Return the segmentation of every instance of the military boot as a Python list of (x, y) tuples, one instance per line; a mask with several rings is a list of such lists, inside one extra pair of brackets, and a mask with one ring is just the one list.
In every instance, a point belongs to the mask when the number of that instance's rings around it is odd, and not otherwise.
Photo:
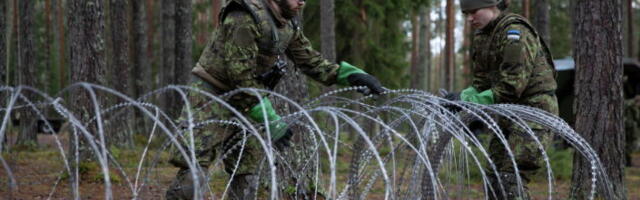
[(256, 195), (259, 183), (258, 184), (259, 178), (257, 175), (251, 174), (245, 174), (243, 175), (236, 175), (233, 179), (230, 184), (230, 191), (229, 198), (235, 200), (251, 200), (256, 199)]
[[(166, 193), (165, 199), (169, 200), (190, 200), (194, 199), (194, 180), (190, 170), (184, 168), (179, 170)], [(198, 191), (202, 194), (204, 194), (203, 190), (206, 185), (205, 178), (198, 173), (200, 187)]]
[(529, 192), (527, 186), (528, 181), (525, 177), (521, 176), (522, 180), (522, 188), (518, 188), (517, 178), (516, 174), (511, 172), (504, 172), (499, 174), (500, 176), (500, 183), (495, 174), (491, 173), (488, 174), (489, 183), (491, 187), (488, 188), (487, 193), (490, 200), (529, 200), (530, 198)]

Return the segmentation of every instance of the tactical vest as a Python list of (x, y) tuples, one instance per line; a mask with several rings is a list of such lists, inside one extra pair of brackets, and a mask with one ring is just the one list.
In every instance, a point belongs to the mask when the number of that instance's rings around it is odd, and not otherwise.
[[(478, 90), (486, 90), (491, 88), (497, 81), (498, 76), (494, 75), (499, 71), (498, 67), (504, 61), (503, 54), (504, 53), (494, 50), (499, 48), (497, 42), (504, 33), (502, 31), (506, 29), (509, 25), (516, 24), (524, 25), (539, 41), (542, 47), (542, 50), (545, 55), (545, 65), (548, 65), (553, 71), (553, 82), (555, 83), (556, 72), (551, 53), (545, 41), (539, 37), (539, 35), (533, 26), (525, 19), (518, 15), (510, 13), (505, 13), (494, 26), (490, 33), (483, 32), (489, 35), (474, 39), (474, 46), (471, 51), (471, 55), (476, 65), (474, 71), (479, 73), (488, 74), (485, 78), (490, 79), (491, 85), (484, 85)], [(534, 91), (529, 94), (525, 94), (525, 96), (532, 95), (537, 95), (534, 93), (551, 93), (555, 92), (555, 87), (549, 89), (549, 91)]]
[(224, 7), (220, 14), (219, 23), (223, 23), (228, 14), (235, 11), (240, 11), (249, 13), (258, 27), (258, 31), (263, 34), (258, 39), (257, 44), (259, 51), (257, 57), (257, 62), (259, 66), (256, 66), (256, 78), (266, 86), (272, 90), (286, 71), (287, 59), (285, 52), (295, 34), (299, 29), (298, 22), (295, 18), (278, 27), (275, 15), (268, 6), (266, 0), (232, 0)]

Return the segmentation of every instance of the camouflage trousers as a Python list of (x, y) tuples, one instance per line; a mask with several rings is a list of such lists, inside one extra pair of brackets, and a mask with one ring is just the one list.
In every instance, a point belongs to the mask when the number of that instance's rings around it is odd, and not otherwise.
[[(522, 188), (518, 187), (518, 176), (516, 176), (515, 169), (512, 159), (505, 146), (498, 137), (494, 135), (489, 144), (489, 154), (496, 167), (497, 175), (490, 166), (487, 172), (491, 186), (488, 195), (490, 199), (530, 199), (527, 184), (533, 176), (537, 174), (545, 165), (541, 148), (545, 149), (550, 145), (552, 136), (550, 130), (539, 124), (533, 123), (527, 123), (527, 125), (533, 133), (528, 133), (526, 129), (518, 125), (513, 121), (502, 118), (499, 122), (500, 127), (515, 161), (520, 177)], [(558, 115), (559, 110), (556, 95), (543, 94), (528, 98), (523, 104), (541, 109), (553, 114)], [(540, 143), (538, 143), (534, 140), (533, 135), (537, 138)]]
[[(230, 174), (234, 172), (237, 176), (253, 174), (258, 168), (259, 163), (262, 156), (262, 149), (255, 136), (252, 136), (236, 126), (230, 124), (212, 123), (203, 123), (209, 120), (232, 120), (234, 116), (229, 110), (205, 95), (194, 91), (188, 91), (188, 100), (190, 104), (189, 109), (185, 106), (178, 122), (181, 126), (182, 132), (176, 136), (177, 141), (187, 155), (185, 156), (174, 143), (171, 148), (171, 157), (169, 162), (180, 169), (173, 181), (167, 192), (166, 199), (192, 199), (194, 190), (194, 181), (189, 169), (189, 164), (188, 160), (197, 165), (204, 171), (198, 173), (201, 178), (200, 185), (205, 186), (206, 180), (205, 175), (209, 167), (216, 162), (222, 161), (226, 172)], [(189, 86), (205, 91), (210, 91), (207, 84), (195, 78)], [(190, 112), (195, 126), (192, 131), (188, 130), (188, 109)], [(195, 153), (195, 160), (191, 160), (191, 152)], [(198, 188), (202, 191), (207, 191), (202, 188)]]
[(490, 199), (530, 199), (528, 191), (527, 184), (533, 176), (537, 174), (539, 170), (545, 166), (541, 148), (545, 148), (549, 146), (550, 142), (550, 135), (549, 130), (541, 128), (538, 124), (528, 124), (540, 143), (539, 145), (522, 127), (516, 127), (512, 125), (507, 128), (503, 128), (502, 131), (515, 161), (521, 179), (522, 191), (518, 185), (518, 181), (512, 159), (504, 145), (496, 135), (490, 141), (488, 152), (492, 161), (496, 167), (497, 175), (492, 167), (487, 167), (487, 173), (490, 185), (488, 195)]

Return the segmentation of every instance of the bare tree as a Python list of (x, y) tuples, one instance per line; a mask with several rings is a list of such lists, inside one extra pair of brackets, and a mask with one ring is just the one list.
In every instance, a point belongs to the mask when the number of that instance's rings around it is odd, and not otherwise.
[(448, 90), (454, 90), (455, 64), (455, 53), (454, 55), (455, 38), (453, 33), (455, 28), (455, 6), (453, 0), (447, 0), (446, 9), (446, 29), (445, 56), (445, 63), (444, 67), (445, 75), (445, 84), (443, 87)]
[[(20, 70), (18, 78), (19, 84), (32, 87), (36, 87), (37, 79), (35, 71), (36, 65), (35, 60), (33, 19), (34, 3), (29, 1), (18, 1), (19, 12), (18, 39), (18, 69)], [(21, 109), (19, 113), (20, 123), (20, 134), (18, 135), (17, 142), (18, 145), (37, 146), (37, 119), (34, 111), (29, 106), (24, 109)], [(23, 90), (24, 97), (30, 101), (35, 101), (33, 92)], [(22, 102), (26, 105), (28, 103)]]
[[(575, 91), (576, 129), (595, 150), (605, 168), (610, 183), (604, 183), (599, 179), (597, 189), (598, 195), (606, 199), (626, 199), (624, 184), (624, 159), (623, 155), (624, 147), (623, 108), (622, 79), (623, 74), (622, 61), (622, 0), (603, 1), (599, 0), (572, 0), (574, 8), (573, 13), (574, 28), (573, 33), (574, 55), (576, 66)], [(587, 199), (591, 190), (591, 167), (590, 162), (575, 152), (571, 194), (573, 199)], [(612, 194), (607, 189), (612, 189)]]

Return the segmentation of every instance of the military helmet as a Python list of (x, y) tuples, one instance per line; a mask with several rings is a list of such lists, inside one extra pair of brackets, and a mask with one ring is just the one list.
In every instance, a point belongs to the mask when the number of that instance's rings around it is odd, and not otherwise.
[(499, 4), (501, 0), (460, 0), (460, 6), (463, 12), (483, 8), (494, 6)]

